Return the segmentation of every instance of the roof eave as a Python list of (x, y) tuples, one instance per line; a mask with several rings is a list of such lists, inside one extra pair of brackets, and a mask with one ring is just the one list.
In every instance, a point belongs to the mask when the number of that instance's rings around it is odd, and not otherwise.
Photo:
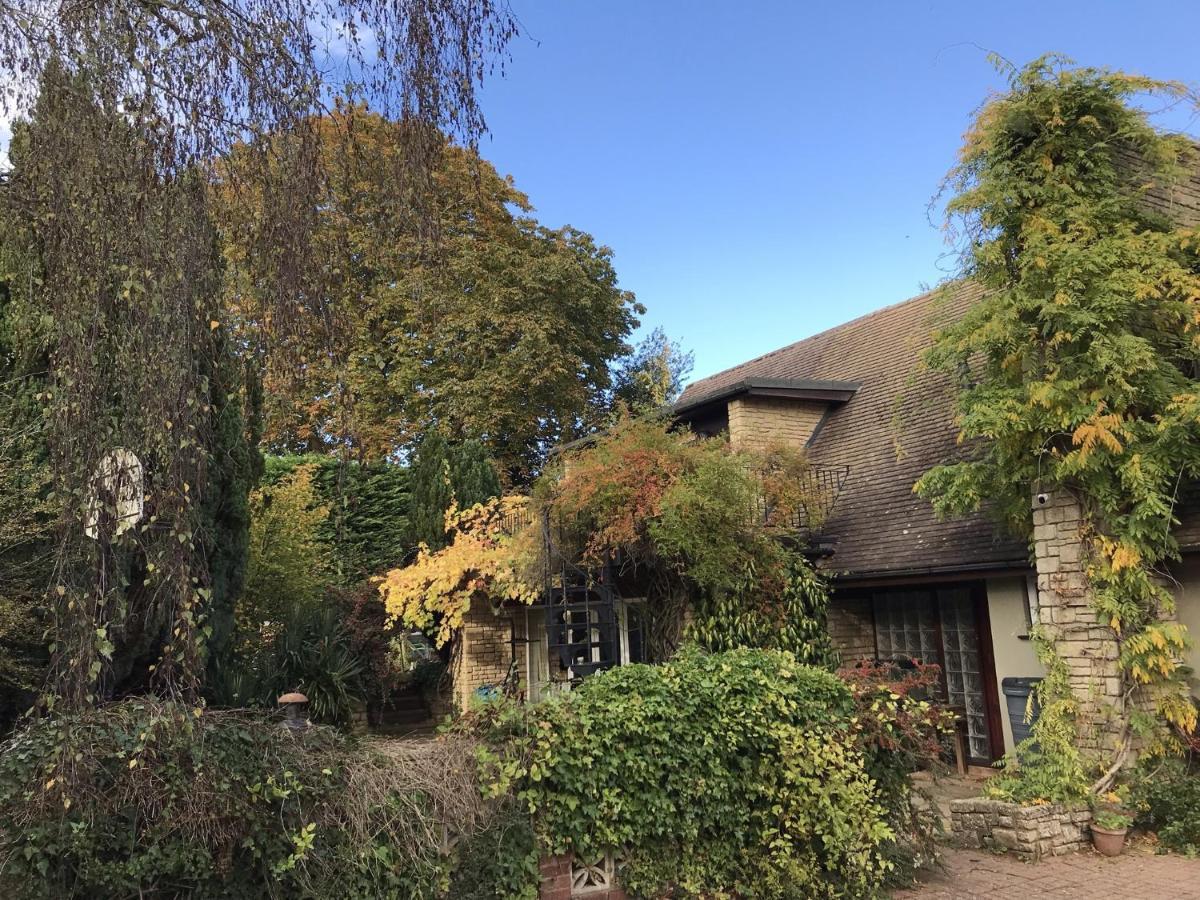
[(675, 416), (690, 414), (744, 395), (802, 400), (813, 400), (839, 404), (850, 401), (861, 385), (855, 382), (813, 379), (781, 379), (759, 378), (742, 380), (719, 390), (677, 404), (674, 409)]

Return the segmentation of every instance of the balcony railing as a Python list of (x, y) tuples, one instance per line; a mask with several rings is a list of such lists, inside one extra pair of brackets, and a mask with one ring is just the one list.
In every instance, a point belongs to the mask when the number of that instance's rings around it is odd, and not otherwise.
[[(774, 508), (762, 485), (766, 473), (755, 471), (759, 488), (755, 493), (751, 509), (747, 512), (748, 525), (773, 527), (812, 534), (819, 533), (828, 519), (849, 476), (849, 466), (809, 465), (799, 477), (798, 494), (802, 498), (796, 509), (783, 516)], [(527, 507), (507, 513), (500, 523), (504, 533), (512, 534), (534, 522), (534, 512)]]

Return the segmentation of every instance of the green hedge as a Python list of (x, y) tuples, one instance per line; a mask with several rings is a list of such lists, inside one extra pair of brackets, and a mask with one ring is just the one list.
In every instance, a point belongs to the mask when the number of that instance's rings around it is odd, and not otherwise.
[[(592, 677), (571, 693), (515, 715), (526, 717), (525, 754), (498, 754), (489, 760), (492, 780), (503, 788), (514, 782), (531, 810), (542, 844), (552, 853), (573, 852), (590, 859), (615, 849), (628, 854), (623, 882), (636, 896), (859, 897), (875, 895), (887, 870), (883, 849), (892, 835), (852, 735), (853, 700), (849, 687), (830, 672), (798, 664), (790, 652), (736, 650), (710, 656), (691, 650), (664, 666), (628, 665)], [(515, 726), (498, 715), (491, 724), (493, 736)]]
[(1140, 766), (1133, 779), (1131, 799), (1138, 814), (1138, 824), (1155, 831), (1161, 844), (1166, 848), (1192, 856), (1200, 855), (1200, 765), (1195, 760), (1175, 759), (1150, 759)]
[(402, 563), (415, 545), (409, 521), (411, 475), (408, 467), (384, 462), (344, 464), (336, 458), (318, 455), (267, 456), (263, 476), (264, 483), (274, 484), (301, 465), (314, 465), (314, 481), (318, 502), (330, 506), (330, 514), (319, 535), (330, 548), (337, 569), (336, 575), (341, 584), (350, 585)]

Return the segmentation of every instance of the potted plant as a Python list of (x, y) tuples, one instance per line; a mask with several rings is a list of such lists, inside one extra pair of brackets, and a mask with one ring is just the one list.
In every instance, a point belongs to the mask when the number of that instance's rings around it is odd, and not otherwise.
[(1132, 816), (1122, 811), (1109, 809), (1098, 809), (1094, 814), (1091, 825), (1092, 841), (1096, 850), (1105, 856), (1116, 856), (1122, 852), (1128, 830), (1133, 821)]

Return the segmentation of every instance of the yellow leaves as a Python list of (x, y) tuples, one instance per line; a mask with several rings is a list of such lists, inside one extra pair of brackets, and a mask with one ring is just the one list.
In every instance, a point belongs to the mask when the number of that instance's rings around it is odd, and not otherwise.
[[(475, 601), (532, 603), (539, 594), (539, 587), (522, 576), (528, 550), (525, 533), (535, 530), (525, 514), (527, 498), (505, 497), (463, 510), (452, 509), (446, 518), (452, 541), (444, 548), (434, 552), (422, 544), (414, 564), (387, 572), (378, 586), (388, 613), (414, 628), (427, 629), (437, 624), (435, 643), (441, 647), (452, 639)], [(512, 526), (522, 522), (528, 522), (519, 529)]]
[(1084, 462), (1098, 447), (1102, 447), (1115, 455), (1122, 453), (1124, 448), (1117, 434), (1124, 435), (1123, 421), (1119, 415), (1102, 413), (1102, 408), (1087, 421), (1078, 426), (1072, 435), (1072, 443), (1080, 448), (1079, 455), (1080, 461)]
[(1142, 558), (1137, 549), (1123, 542), (1117, 545), (1110, 558), (1110, 563), (1114, 572), (1118, 572), (1124, 569), (1133, 568), (1140, 564)]
[(1051, 406), (1050, 399), (1054, 390), (1054, 385), (1047, 381), (1041, 381), (1033, 384), (1029, 389), (1028, 395), (1029, 401), (1032, 405), (1047, 408)]

